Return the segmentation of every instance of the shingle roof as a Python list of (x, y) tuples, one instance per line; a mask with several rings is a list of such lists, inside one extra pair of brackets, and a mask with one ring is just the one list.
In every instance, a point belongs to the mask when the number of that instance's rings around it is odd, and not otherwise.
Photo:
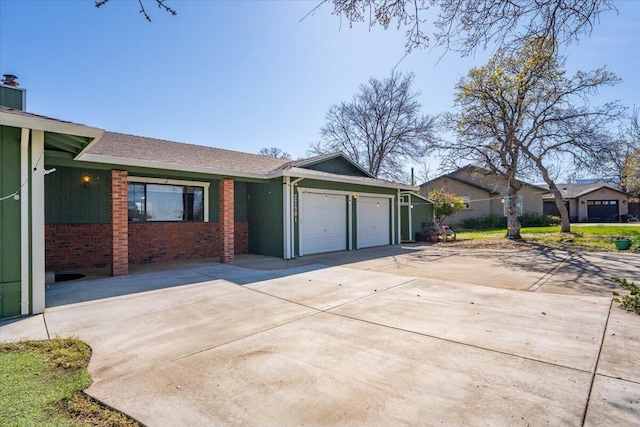
[[(504, 179), (492, 171), (473, 165), (467, 165), (452, 172), (440, 176), (421, 185), (423, 186), (443, 178), (449, 178), (474, 187), (479, 188), (488, 192), (496, 194), (500, 194), (502, 192), (495, 186), (498, 184), (503, 185)], [(519, 180), (516, 180), (522, 185), (534, 188), (539, 190), (542, 192), (547, 190), (545, 188)], [(463, 175), (466, 173), (472, 174), (473, 179)]]
[(158, 164), (158, 167), (169, 165), (195, 167), (207, 169), (258, 174), (266, 174), (283, 167), (290, 161), (282, 159), (224, 149), (196, 145), (106, 131), (102, 138), (84, 153), (93, 156), (105, 156), (113, 158), (144, 161)]
[[(557, 184), (558, 189), (560, 190), (562, 194), (564, 199), (570, 199), (583, 196), (583, 195), (591, 193), (598, 190), (598, 189), (605, 188), (625, 194), (621, 189), (615, 187), (605, 183), (599, 182), (600, 183), (578, 184)], [(552, 199), (554, 196), (550, 193), (543, 195), (543, 199)]]

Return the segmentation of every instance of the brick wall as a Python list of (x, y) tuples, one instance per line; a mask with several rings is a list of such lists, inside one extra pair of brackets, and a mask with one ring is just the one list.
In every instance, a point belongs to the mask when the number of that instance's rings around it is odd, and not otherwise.
[(84, 270), (111, 266), (111, 224), (46, 224), (45, 229), (45, 269), (57, 272), (76, 270)]
[(218, 222), (199, 223), (167, 222), (151, 223), (129, 223), (129, 262), (133, 264), (139, 264), (184, 259), (214, 258), (219, 255), (221, 247), (219, 237), (220, 226)]
[(111, 170), (111, 198), (112, 242), (112, 276), (128, 275), (128, 273), (128, 216), (127, 193), (128, 191), (127, 172), (119, 170)]

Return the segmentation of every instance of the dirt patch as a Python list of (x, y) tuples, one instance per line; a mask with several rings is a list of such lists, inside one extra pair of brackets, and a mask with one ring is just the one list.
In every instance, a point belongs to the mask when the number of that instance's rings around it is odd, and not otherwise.
[(519, 240), (510, 240), (505, 238), (497, 240), (460, 240), (437, 243), (443, 247), (447, 247), (459, 249), (493, 249), (516, 250), (563, 250), (572, 252), (581, 251), (593, 251), (593, 248), (591, 248), (575, 245), (571, 245), (560, 243), (547, 242), (543, 243), (533, 241)]

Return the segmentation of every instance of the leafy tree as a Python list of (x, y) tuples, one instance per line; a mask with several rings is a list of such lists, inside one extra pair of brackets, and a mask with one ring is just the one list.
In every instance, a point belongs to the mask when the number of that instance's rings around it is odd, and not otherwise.
[(627, 124), (618, 132), (618, 138), (612, 138), (611, 143), (603, 144), (602, 156), (602, 162), (598, 163), (598, 167), (596, 172), (605, 176), (610, 176), (612, 171), (620, 184), (621, 189), (634, 195), (640, 194), (640, 124), (639, 120), (640, 110), (634, 108), (631, 114), (628, 118)]
[(383, 80), (370, 78), (367, 84), (362, 84), (358, 93), (354, 95), (351, 101), (331, 106), (326, 115), (326, 123), (321, 130), (322, 141), (312, 144), (309, 149), (310, 154), (323, 154), (332, 152), (343, 151), (377, 177), (399, 181), (407, 181), (405, 166), (408, 159), (412, 162), (425, 156), (435, 142), (435, 118), (421, 114), (421, 105), (417, 100), (420, 93), (412, 90), (414, 74), (403, 75), (393, 72), (390, 77)]
[(448, 193), (443, 189), (435, 189), (427, 194), (427, 199), (431, 200), (434, 204), (434, 215), (437, 221), (440, 222), (445, 218), (454, 214), (466, 208), (463, 198), (452, 193)]
[(291, 156), (289, 153), (285, 152), (280, 149), (276, 147), (273, 147), (267, 148), (266, 147), (261, 149), (260, 150), (258, 154), (269, 157), (278, 158), (287, 160), (291, 160)]
[(413, 48), (429, 46), (430, 40), (429, 35), (425, 28), (432, 27), (435, 44), (467, 55), (479, 48), (487, 48), (491, 43), (496, 43), (500, 46), (536, 37), (552, 38), (563, 43), (569, 43), (578, 39), (580, 35), (590, 34), (601, 13), (614, 10), (613, 0), (513, 0), (507, 1), (485, 0), (322, 0), (314, 10), (326, 3), (333, 2), (333, 13), (345, 18), (350, 24), (365, 22), (371, 27), (379, 25), (386, 29), (394, 25), (397, 29), (406, 28), (406, 47), (409, 52)]
[[(597, 157), (605, 141), (603, 137), (610, 122), (621, 114), (621, 108), (616, 102), (597, 107), (588, 104), (588, 98), (601, 86), (618, 84), (620, 78), (603, 67), (590, 72), (579, 71), (569, 78), (563, 68), (565, 59), (558, 55), (554, 41), (544, 38), (535, 38), (526, 42), (519, 51), (513, 53), (506, 49), (500, 49), (484, 66), (472, 69), (456, 86), (456, 105), (461, 112), (449, 116), (448, 121), (457, 131), (457, 143), (448, 148), (454, 155), (484, 166), (501, 176), (508, 184), (509, 196), (516, 198), (521, 185), (517, 178), (535, 170), (546, 182), (561, 214), (563, 232), (570, 232), (569, 217), (560, 192), (555, 183), (554, 172), (568, 161), (576, 165), (587, 165)], [(508, 216), (507, 222), (512, 238), (520, 238), (520, 226), (515, 208)]]

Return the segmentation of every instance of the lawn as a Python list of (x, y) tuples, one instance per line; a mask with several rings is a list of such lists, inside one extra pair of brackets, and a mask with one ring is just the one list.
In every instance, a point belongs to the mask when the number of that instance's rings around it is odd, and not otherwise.
[(86, 369), (91, 353), (90, 347), (80, 341), (72, 339), (55, 339), (44, 341), (28, 341), (17, 343), (0, 343), (0, 424), (15, 426), (115, 426), (140, 426), (137, 422), (118, 412), (104, 406), (81, 392), (91, 384), (91, 379)]
[[(521, 234), (524, 240), (554, 246), (560, 245), (581, 250), (594, 251), (616, 251), (613, 240), (618, 237), (625, 237), (633, 240), (632, 250), (640, 250), (640, 227), (631, 225), (614, 225), (610, 226), (598, 225), (572, 225), (570, 233), (560, 233), (560, 226), (538, 227), (525, 227), (521, 229)], [(460, 240), (495, 240), (504, 239), (507, 229), (494, 229), (492, 230), (467, 230), (458, 232), (456, 237)]]

